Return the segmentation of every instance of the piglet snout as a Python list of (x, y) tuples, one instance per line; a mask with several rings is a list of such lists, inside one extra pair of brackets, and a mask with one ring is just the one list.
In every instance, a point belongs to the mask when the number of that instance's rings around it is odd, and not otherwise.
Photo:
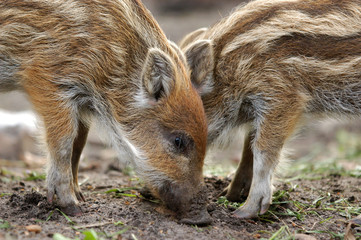
[(210, 215), (207, 210), (208, 199), (207, 196), (207, 188), (204, 186), (202, 186), (199, 192), (193, 196), (193, 197), (190, 202), (190, 205), (186, 212), (184, 212), (179, 216), (180, 218), (180, 223), (188, 224), (193, 225), (204, 226), (208, 225), (212, 223), (212, 219)]
[(212, 219), (205, 206), (202, 206), (204, 207), (196, 212), (191, 211), (187, 214), (180, 220), (180, 224), (181, 223), (192, 225), (203, 226), (209, 225), (212, 223)]

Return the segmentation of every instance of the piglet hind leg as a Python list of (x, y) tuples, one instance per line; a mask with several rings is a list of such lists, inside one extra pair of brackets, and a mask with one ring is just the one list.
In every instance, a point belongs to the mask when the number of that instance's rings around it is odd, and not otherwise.
[(85, 201), (85, 197), (84, 196), (81, 192), (80, 187), (78, 183), (78, 169), (81, 153), (85, 145), (89, 129), (85, 124), (79, 121), (77, 135), (74, 141), (73, 146), (72, 159), (71, 163), (72, 169), (73, 183), (75, 194), (77, 198), (77, 200), (81, 201)]
[(272, 183), (273, 173), (278, 163), (281, 150), (285, 141), (293, 131), (302, 112), (300, 106), (295, 102), (287, 106), (277, 106), (269, 109), (267, 114), (263, 118), (256, 127), (255, 138), (252, 147), (254, 157), (253, 162), (253, 176), (249, 194), (245, 203), (243, 206), (234, 212), (234, 216), (241, 218), (250, 218), (257, 217), (258, 213), (262, 214), (266, 213), (272, 201)]
[(252, 137), (252, 133), (247, 133), (244, 143), (242, 157), (241, 161), (231, 182), (227, 188), (225, 188), (221, 195), (225, 195), (228, 200), (234, 202), (241, 201), (243, 197), (247, 197), (248, 196), (252, 181), (253, 169), (253, 153), (251, 147)]

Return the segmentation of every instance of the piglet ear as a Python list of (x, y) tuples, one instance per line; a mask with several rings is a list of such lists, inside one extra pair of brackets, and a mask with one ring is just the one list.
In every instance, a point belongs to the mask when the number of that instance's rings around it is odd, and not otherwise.
[(141, 78), (143, 87), (146, 93), (151, 100), (158, 101), (160, 98), (168, 96), (171, 92), (175, 85), (175, 68), (169, 56), (161, 50), (156, 48), (151, 48), (148, 52), (144, 65)]
[(179, 43), (179, 47), (182, 49), (186, 48), (189, 45), (199, 39), (201, 39), (201, 38), (208, 29), (209, 28), (200, 28), (186, 35)]
[(189, 66), (191, 70), (191, 80), (193, 84), (200, 94), (203, 95), (212, 91), (213, 85), (214, 57), (212, 43), (210, 40), (198, 40), (193, 43), (188, 45), (184, 50), (186, 58)]

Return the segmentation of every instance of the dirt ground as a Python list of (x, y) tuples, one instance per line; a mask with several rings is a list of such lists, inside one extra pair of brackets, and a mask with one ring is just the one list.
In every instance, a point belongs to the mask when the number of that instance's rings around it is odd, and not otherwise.
[[(13, 166), (2, 168), (0, 186), (0, 239), (65, 239), (53, 234), (59, 234), (63, 237), (86, 239), (261, 239), (292, 239), (300, 233), (305, 233), (318, 239), (343, 239), (350, 218), (355, 216), (361, 212), (358, 206), (361, 199), (360, 178), (361, 174), (357, 176), (344, 175), (342, 171), (326, 173), (319, 172), (314, 175), (309, 171), (305, 177), (291, 179), (295, 176), (288, 176), (287, 180), (280, 180), (275, 184), (277, 191), (274, 197), (274, 203), (267, 214), (251, 220), (241, 220), (233, 217), (232, 212), (238, 207), (233, 204), (229, 204), (219, 197), (219, 193), (229, 184), (230, 178), (213, 176), (205, 178), (208, 194), (209, 204), (207, 209), (214, 221), (210, 226), (200, 227), (180, 224), (175, 216), (164, 208), (157, 200), (146, 200), (137, 192), (143, 185), (137, 177), (125, 169), (119, 169), (115, 161), (104, 161), (100, 163), (94, 159), (85, 159), (80, 169), (80, 176), (81, 188), (87, 200), (80, 205), (84, 213), (82, 217), (69, 217), (61, 213), (56, 207), (48, 204), (45, 197), (44, 181), (42, 177), (35, 174), (40, 169), (26, 169), (20, 166)], [(353, 226), (352, 234), (361, 239), (361, 229), (357, 226)], [(31, 225), (36, 225), (42, 227), (39, 233), (32, 232)], [(85, 234), (90, 234), (93, 230), (98, 237), (90, 238), (84, 238)], [(270, 237), (276, 234), (275, 238)]]
[[(297, 161), (290, 162), (275, 183), (274, 203), (265, 215), (249, 220), (241, 220), (232, 216), (232, 212), (240, 205), (236, 203), (230, 203), (218, 196), (230, 181), (230, 169), (234, 170), (240, 153), (241, 140), (235, 143), (231, 151), (220, 151), (208, 159), (205, 168), (205, 180), (209, 203), (207, 209), (214, 221), (211, 225), (202, 227), (180, 224), (175, 216), (161, 205), (157, 199), (146, 199), (140, 195), (139, 191), (144, 184), (127, 165), (119, 163), (114, 152), (100, 143), (94, 130), (90, 137), (80, 168), (80, 177), (81, 189), (87, 201), (80, 204), (84, 214), (80, 217), (67, 217), (55, 206), (49, 205), (45, 199), (46, 191), (44, 187), (44, 158), (35, 154), (30, 157), (25, 154), (22, 160), (0, 159), (0, 240), (27, 239), (134, 239), (290, 239), (361, 239), (361, 226), (349, 225), (349, 220), (361, 213), (361, 125), (360, 121), (343, 124), (328, 122), (310, 125), (288, 146), (293, 150), (291, 157)], [(162, 1), (149, 0), (145, 2), (152, 11), (169, 38), (177, 42), (187, 33), (198, 28), (211, 25), (237, 5), (241, 1), (225, 1), (222, 6), (217, 1), (205, 0), (195, 8), (191, 6), (187, 9), (177, 9), (179, 1), (174, 0), (162, 5)], [(0, 94), (0, 108), (15, 110), (25, 110), (30, 107), (21, 94)], [(209, 2), (213, 2), (211, 9), (206, 7)]]

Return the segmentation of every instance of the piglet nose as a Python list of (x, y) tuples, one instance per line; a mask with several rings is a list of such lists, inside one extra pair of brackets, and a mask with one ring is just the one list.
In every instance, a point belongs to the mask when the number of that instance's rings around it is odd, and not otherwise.
[(188, 211), (189, 206), (192, 198), (193, 193), (189, 191), (190, 188), (185, 184), (178, 183), (167, 181), (165, 181), (162, 186), (158, 189), (159, 193), (159, 196), (161, 199), (169, 209), (177, 213), (181, 213), (187, 211)]
[(195, 194), (191, 200), (190, 205), (188, 209), (188, 211), (181, 213), (183, 214), (179, 217), (181, 223), (194, 225), (203, 226), (208, 225), (212, 223), (212, 219), (207, 210), (208, 198), (207, 189), (205, 185), (201, 185), (197, 194)]

